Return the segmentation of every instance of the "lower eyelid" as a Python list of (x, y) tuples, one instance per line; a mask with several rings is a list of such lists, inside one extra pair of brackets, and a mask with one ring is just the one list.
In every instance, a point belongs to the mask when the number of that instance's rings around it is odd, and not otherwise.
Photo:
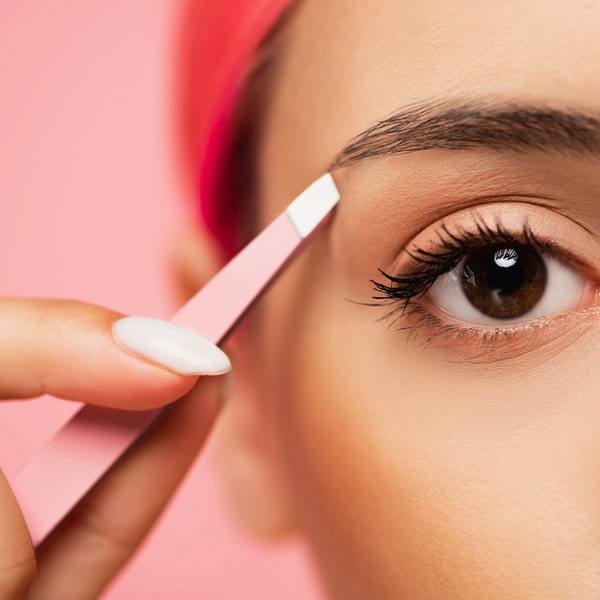
[(409, 306), (403, 316), (397, 319), (392, 326), (406, 339), (406, 347), (414, 347), (446, 362), (469, 363), (486, 363), (515, 360), (525, 355), (536, 355), (538, 360), (543, 361), (551, 354), (559, 353), (578, 340), (600, 322), (600, 305), (596, 303), (590, 306), (502, 328), (477, 326), (458, 323), (450, 323), (441, 319), (431, 307), (418, 305)]

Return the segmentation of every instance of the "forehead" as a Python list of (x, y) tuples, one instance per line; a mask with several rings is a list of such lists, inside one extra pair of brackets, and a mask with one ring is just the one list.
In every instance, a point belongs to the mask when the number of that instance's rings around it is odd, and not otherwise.
[(283, 143), (278, 137), (285, 130), (285, 147), (298, 149), (313, 174), (319, 172), (351, 137), (397, 110), (415, 103), (449, 98), (521, 100), (546, 105), (596, 110), (600, 105), (598, 66), (600, 59), (600, 3), (528, 0), (438, 2), (434, 1), (306, 0), (299, 7), (291, 26), (270, 117), (273, 144)]

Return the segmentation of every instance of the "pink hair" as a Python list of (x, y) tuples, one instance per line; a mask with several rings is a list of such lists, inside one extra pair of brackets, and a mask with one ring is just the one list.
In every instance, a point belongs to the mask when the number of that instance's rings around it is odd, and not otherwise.
[(225, 192), (219, 188), (220, 179), (231, 148), (232, 136), (230, 125), (245, 79), (250, 69), (252, 56), (268, 32), (292, 0), (192, 0), (185, 24), (183, 76), (184, 87), (183, 134), (187, 158), (198, 177), (200, 204), (200, 216), (210, 231), (221, 241), (226, 252), (231, 254), (237, 244), (235, 237), (235, 219), (231, 212), (235, 202), (224, 196)]

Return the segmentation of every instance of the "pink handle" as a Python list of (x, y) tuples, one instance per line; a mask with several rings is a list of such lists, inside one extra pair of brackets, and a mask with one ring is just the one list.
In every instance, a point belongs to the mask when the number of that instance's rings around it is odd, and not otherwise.
[(220, 343), (266, 287), (282, 269), (298, 248), (302, 240), (285, 212), (281, 214), (228, 263), (185, 305), (173, 316), (172, 321), (197, 333), (214, 343)]

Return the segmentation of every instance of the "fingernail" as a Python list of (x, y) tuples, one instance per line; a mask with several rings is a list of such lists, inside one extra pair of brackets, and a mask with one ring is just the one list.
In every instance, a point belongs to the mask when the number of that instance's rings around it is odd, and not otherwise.
[(163, 366), (181, 375), (219, 375), (227, 372), (232, 368), (228, 356), (214, 344), (186, 329), (167, 321), (145, 317), (126, 317), (116, 322), (113, 326), (113, 336), (118, 343), (133, 353), (141, 356), (152, 362)]

